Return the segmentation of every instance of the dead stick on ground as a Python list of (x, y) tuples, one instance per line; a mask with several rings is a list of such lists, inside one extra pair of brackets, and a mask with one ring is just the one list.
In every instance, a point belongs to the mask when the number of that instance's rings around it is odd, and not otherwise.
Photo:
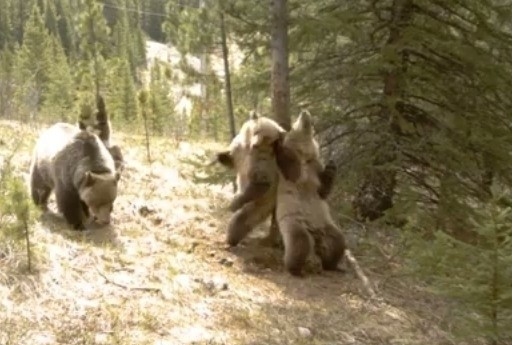
[(95, 267), (97, 271), (107, 282), (119, 287), (129, 290), (153, 291), (160, 292), (161, 288), (160, 287), (144, 286), (129, 286), (117, 282), (108, 277), (104, 272), (102, 272), (98, 266), (95, 266)]
[(356, 273), (357, 277), (361, 280), (364, 287), (370, 297), (374, 299), (377, 296), (369, 280), (359, 265), (357, 261), (352, 254), (350, 250), (346, 249), (345, 253), (345, 257), (346, 257), (350, 265)]

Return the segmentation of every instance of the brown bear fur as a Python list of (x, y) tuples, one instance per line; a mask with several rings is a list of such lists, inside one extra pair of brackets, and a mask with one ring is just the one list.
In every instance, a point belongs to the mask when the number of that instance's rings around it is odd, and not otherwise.
[(34, 203), (43, 209), (47, 209), (47, 205), (50, 194), (54, 190), (58, 209), (74, 229), (84, 229), (84, 222), (90, 213), (101, 225), (109, 223), (113, 204), (117, 196), (118, 188), (119, 174), (116, 170), (113, 158), (99, 138), (94, 134), (86, 130), (82, 130), (72, 125), (64, 123), (57, 123), (43, 132), (38, 139), (33, 154), (30, 169), (30, 185), (31, 195)]
[[(233, 213), (228, 226), (227, 241), (230, 246), (236, 246), (255, 227), (263, 222), (272, 214), (275, 207), (278, 178), (278, 170), (274, 153), (274, 144), (286, 132), (275, 121), (252, 112), (249, 119), (245, 122), (237, 135), (232, 141), (228, 150), (217, 154), (217, 161), (223, 165), (235, 170), (237, 177), (237, 192), (229, 207)], [(272, 240), (280, 235), (277, 231), (271, 231), (268, 238)]]
[[(105, 145), (106, 147), (110, 147), (110, 141), (112, 130), (112, 128), (106, 108), (104, 100), (102, 96), (98, 94), (97, 99), (97, 109), (96, 113), (95, 118), (92, 123), (88, 114), (88, 119), (81, 118), (79, 121), (79, 128), (82, 130), (88, 130), (92, 131), (97, 134), (100, 139)], [(89, 109), (88, 113), (91, 114), (91, 109), (87, 108)]]
[(82, 130), (88, 130), (98, 135), (100, 139), (111, 154), (114, 160), (117, 172), (122, 172), (124, 165), (123, 155), (119, 146), (117, 145), (112, 145), (111, 141), (112, 127), (106, 108), (104, 100), (102, 96), (98, 94), (97, 99), (97, 109), (94, 122), (89, 124), (90, 120), (82, 119), (79, 120), (79, 128)]
[(320, 157), (318, 142), (314, 139), (310, 113), (303, 111), (293, 125), (291, 131), (287, 133), (282, 143), (275, 145), (276, 160), (280, 171), (280, 179), (277, 192), (276, 211), (278, 226), (284, 242), (285, 250), (284, 261), (286, 269), (293, 275), (302, 275), (303, 269), (313, 251), (320, 259), (323, 270), (336, 270), (339, 262), (343, 257), (345, 246), (345, 240), (342, 232), (332, 219), (329, 207), (324, 198), (332, 187), (322, 185), (332, 183), (334, 174), (323, 167)]

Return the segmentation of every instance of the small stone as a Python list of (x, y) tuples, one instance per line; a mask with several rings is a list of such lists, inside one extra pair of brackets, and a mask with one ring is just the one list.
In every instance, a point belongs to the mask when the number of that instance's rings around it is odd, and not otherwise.
[(299, 334), (304, 337), (310, 337), (312, 336), (312, 332), (307, 328), (303, 327), (298, 327)]
[(145, 217), (150, 214), (155, 212), (155, 210), (150, 209), (148, 206), (144, 205), (139, 207), (138, 212), (141, 216)]
[(229, 259), (225, 258), (221, 258), (219, 261), (220, 264), (225, 266), (229, 267), (233, 266), (233, 261)]
[(203, 282), (206, 288), (212, 291), (216, 290), (219, 291), (223, 291), (228, 290), (228, 283), (223, 279), (219, 277), (215, 277), (211, 279)]

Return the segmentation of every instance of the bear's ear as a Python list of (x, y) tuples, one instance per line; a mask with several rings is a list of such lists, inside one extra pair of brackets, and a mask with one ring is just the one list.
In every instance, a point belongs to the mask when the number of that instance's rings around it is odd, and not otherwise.
[(220, 152), (216, 154), (216, 161), (225, 166), (229, 168), (233, 168), (234, 165), (233, 158), (230, 153), (230, 151), (223, 151), (225, 152)]
[(78, 123), (79, 129), (82, 130), (86, 130), (87, 128), (86, 124), (84, 122), (80, 120)]
[(292, 182), (296, 182), (300, 178), (301, 174), (301, 162), (297, 154), (292, 150), (288, 148), (283, 145), (283, 140), (278, 139), (274, 143), (274, 150), (276, 162), (279, 169), (283, 176), (288, 180)]
[(249, 119), (252, 120), (257, 120), (259, 117), (258, 113), (254, 110), (252, 110), (251, 112), (250, 110)]
[(312, 118), (311, 115), (308, 110), (302, 110), (298, 117), (296, 121), (295, 127), (303, 132), (307, 134), (312, 134), (313, 130), (312, 122)]

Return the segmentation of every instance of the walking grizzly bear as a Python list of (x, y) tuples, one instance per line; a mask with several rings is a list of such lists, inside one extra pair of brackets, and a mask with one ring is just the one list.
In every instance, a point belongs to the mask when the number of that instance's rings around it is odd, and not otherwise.
[[(235, 246), (255, 227), (263, 222), (273, 213), (275, 206), (278, 181), (278, 170), (274, 153), (274, 144), (285, 134), (285, 130), (274, 121), (268, 118), (259, 115), (255, 112), (251, 112), (249, 119), (244, 123), (236, 137), (232, 141), (228, 150), (217, 154), (217, 161), (223, 165), (235, 170), (237, 178), (237, 192), (229, 207), (233, 214), (228, 225), (227, 236), (227, 243), (231, 246)], [(273, 241), (275, 237), (279, 237), (279, 233), (271, 228), (268, 238)]]
[(90, 215), (100, 224), (109, 224), (114, 201), (117, 196), (120, 175), (116, 171), (113, 158), (98, 136), (86, 130), (82, 130), (70, 124), (62, 123), (57, 123), (43, 132), (40, 136), (34, 149), (30, 168), (30, 189), (32, 198), (35, 204), (46, 211), (50, 193), (54, 190), (58, 209), (63, 215), (66, 220), (74, 229), (83, 230), (86, 218)]
[(286, 135), (282, 143), (275, 143), (276, 160), (280, 171), (280, 178), (277, 192), (276, 213), (279, 229), (283, 239), (285, 248), (284, 263), (287, 270), (293, 275), (302, 275), (302, 270), (313, 251), (320, 259), (323, 270), (336, 270), (339, 262), (343, 257), (346, 245), (344, 237), (342, 232), (332, 219), (329, 207), (324, 198), (324, 193), (330, 190), (331, 186), (322, 186), (327, 181), (326, 172), (321, 163), (318, 143), (314, 140), (310, 113), (302, 111), (292, 128)]

